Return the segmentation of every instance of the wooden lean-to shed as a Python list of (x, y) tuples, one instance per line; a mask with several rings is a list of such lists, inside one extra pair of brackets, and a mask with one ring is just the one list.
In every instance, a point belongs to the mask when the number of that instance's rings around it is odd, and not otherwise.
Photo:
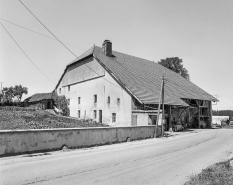
[(31, 106), (37, 107), (44, 110), (47, 109), (53, 109), (54, 102), (56, 98), (56, 95), (53, 93), (37, 93), (25, 99), (24, 102), (27, 105), (25, 106), (33, 107)]

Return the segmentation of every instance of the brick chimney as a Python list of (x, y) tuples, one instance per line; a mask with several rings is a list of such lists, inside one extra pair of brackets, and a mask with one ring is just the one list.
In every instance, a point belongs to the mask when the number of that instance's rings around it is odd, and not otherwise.
[(105, 40), (102, 45), (102, 50), (105, 55), (111, 57), (112, 55), (112, 44), (110, 40)]

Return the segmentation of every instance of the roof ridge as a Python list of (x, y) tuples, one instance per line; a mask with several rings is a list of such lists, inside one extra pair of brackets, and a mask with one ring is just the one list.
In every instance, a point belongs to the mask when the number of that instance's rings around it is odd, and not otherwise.
[[(186, 79), (179, 74), (161, 65), (156, 62), (119, 52), (113, 50), (113, 55), (116, 57), (106, 57), (101, 51), (101, 47), (96, 46), (96, 52), (94, 52), (94, 55), (99, 58), (99, 59), (123, 84), (132, 91), (134, 95), (141, 99), (145, 101), (151, 101), (154, 96), (151, 89), (152, 87), (151, 85), (155, 86), (155, 88), (158, 88), (159, 82), (158, 78), (164, 74), (170, 81), (171, 85), (169, 89), (173, 91), (170, 94), (180, 99), (187, 97), (194, 99), (214, 100), (215, 98), (211, 95), (187, 79)], [(138, 88), (138, 90), (135, 89)]]
[[(127, 55), (128, 56), (137, 58), (148, 62), (155, 63), (157, 63), (148, 59), (146, 59), (136, 56), (128, 54), (114, 50), (111, 51), (116, 52), (120, 54)], [(100, 48), (102, 47), (96, 46), (94, 47), (99, 48)]]
[(92, 52), (88, 54), (88, 56), (92, 54), (93, 54), (94, 49), (95, 45), (93, 46), (83, 53), (76, 58), (66, 65), (67, 66), (68, 66), (78, 61), (84, 57), (81, 56), (85, 56), (86, 53), (90, 52), (91, 48), (92, 50)]

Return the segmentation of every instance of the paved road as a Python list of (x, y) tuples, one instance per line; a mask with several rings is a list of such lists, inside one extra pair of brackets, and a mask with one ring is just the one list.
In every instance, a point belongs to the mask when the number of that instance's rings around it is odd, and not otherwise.
[(18, 185), (25, 184), (76, 184), (80, 185), (85, 184), (104, 184), (108, 185), (115, 184), (127, 185), (158, 184), (182, 184), (187, 180), (187, 176), (193, 173), (198, 173), (203, 169), (216, 162), (222, 161), (227, 159), (231, 152), (233, 153), (233, 129), (229, 130), (223, 129), (215, 129), (211, 130), (202, 130), (197, 133), (196, 131), (189, 133), (182, 133), (173, 137), (157, 139), (151, 139), (120, 144), (68, 151), (51, 152), (46, 155), (41, 154), (25, 155), (14, 157), (0, 158), (0, 184), (14, 184)]

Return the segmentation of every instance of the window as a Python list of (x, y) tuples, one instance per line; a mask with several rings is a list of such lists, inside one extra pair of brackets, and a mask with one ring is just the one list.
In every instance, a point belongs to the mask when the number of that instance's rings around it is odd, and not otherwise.
[(59, 88), (59, 94), (61, 94), (61, 88)]
[(81, 112), (82, 111), (78, 110), (78, 118), (80, 118)]
[(96, 119), (97, 117), (97, 111), (95, 109), (93, 113), (93, 118)]
[(68, 99), (68, 105), (70, 105), (70, 99)]
[(79, 105), (81, 101), (81, 97), (78, 97), (78, 103)]
[(112, 123), (115, 123), (116, 121), (116, 113), (112, 113)]
[(94, 103), (97, 103), (97, 95), (94, 95)]
[(68, 91), (70, 91), (70, 86), (68, 86)]
[(120, 102), (120, 98), (117, 98), (117, 103), (119, 106)]
[(108, 98), (107, 103), (110, 104), (110, 96), (108, 96)]

